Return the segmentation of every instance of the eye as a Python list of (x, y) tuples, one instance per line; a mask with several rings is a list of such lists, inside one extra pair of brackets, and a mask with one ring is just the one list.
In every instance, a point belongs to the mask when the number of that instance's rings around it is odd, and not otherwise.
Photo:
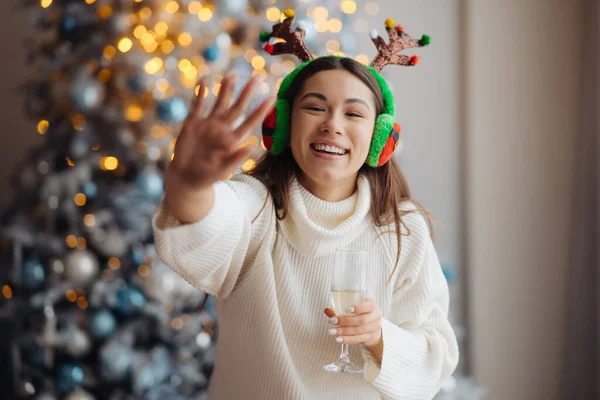
[(319, 112), (324, 111), (324, 109), (320, 107), (316, 106), (308, 106), (310, 107), (305, 107), (305, 109), (313, 111), (315, 111)]
[(359, 118), (363, 118), (363, 116), (357, 113), (351, 112), (346, 113), (347, 116), (352, 117)]

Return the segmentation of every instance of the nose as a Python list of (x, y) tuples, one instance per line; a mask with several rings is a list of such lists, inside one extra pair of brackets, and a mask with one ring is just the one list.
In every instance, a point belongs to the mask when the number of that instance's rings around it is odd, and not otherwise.
[(338, 118), (334, 115), (330, 115), (326, 120), (321, 126), (320, 130), (324, 133), (328, 133), (341, 134), (342, 130), (341, 128), (341, 124), (339, 123)]

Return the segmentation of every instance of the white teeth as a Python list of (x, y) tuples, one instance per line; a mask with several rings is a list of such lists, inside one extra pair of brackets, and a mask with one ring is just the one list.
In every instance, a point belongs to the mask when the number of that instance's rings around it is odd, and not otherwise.
[(318, 145), (314, 145), (315, 150), (328, 152), (329, 153), (338, 154), (342, 155), (346, 153), (346, 151), (340, 148), (338, 148), (334, 146), (325, 145), (321, 144), (316, 144)]

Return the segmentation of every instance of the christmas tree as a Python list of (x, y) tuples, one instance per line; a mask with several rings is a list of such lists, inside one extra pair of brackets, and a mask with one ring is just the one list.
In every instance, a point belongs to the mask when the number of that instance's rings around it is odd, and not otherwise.
[[(184, 281), (157, 258), (152, 242), (151, 218), (163, 194), (163, 169), (172, 157), (174, 142), (202, 76), (209, 76), (210, 84), (204, 95), (210, 103), (218, 93), (222, 77), (230, 70), (238, 74), (239, 90), (250, 75), (259, 75), (262, 81), (254, 101), (275, 93), (283, 77), (295, 68), (296, 62), (285, 57), (266, 57), (260, 33), (282, 18), (284, 8), (293, 7), (312, 50), (322, 55), (348, 53), (367, 62), (366, 56), (355, 54), (356, 37), (348, 21), (357, 11), (355, 0), (279, 2), (272, 0), (214, 0), (207, 2), (187, 0), (18, 0), (19, 12), (29, 12), (34, 32), (27, 46), (32, 79), (23, 85), (26, 115), (37, 123), (37, 132), (44, 137), (44, 145), (31, 150), (16, 169), (11, 181), (18, 194), (0, 220), (0, 336), (0, 391), (2, 398), (71, 399), (203, 398), (214, 363), (214, 347), (219, 331), (211, 298)], [(246, 143), (258, 143), (260, 138), (253, 135)], [(243, 168), (253, 166), (255, 155)], [(362, 19), (362, 30), (369, 27)]]

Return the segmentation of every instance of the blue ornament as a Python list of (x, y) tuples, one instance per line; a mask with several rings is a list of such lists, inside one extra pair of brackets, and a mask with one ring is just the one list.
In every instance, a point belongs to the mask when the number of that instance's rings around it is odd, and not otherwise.
[(45, 280), (45, 271), (43, 266), (39, 260), (34, 258), (26, 261), (21, 268), (21, 276), (22, 282), (24, 287), (31, 290), (39, 289), (43, 284)]
[(209, 295), (207, 301), (205, 305), (204, 311), (208, 313), (213, 319), (216, 319), (217, 315), (216, 314), (216, 309), (213, 297)]
[(180, 122), (184, 120), (187, 116), (189, 111), (187, 103), (183, 99), (179, 98), (173, 98), (163, 101), (159, 102), (157, 106), (157, 114), (160, 119), (165, 122)]
[(96, 184), (92, 182), (87, 182), (83, 187), (83, 193), (87, 196), (85, 197), (91, 198), (95, 197), (97, 194), (97, 186)]
[(160, 198), (163, 194), (163, 179), (161, 175), (157, 172), (152, 170), (145, 170), (138, 174), (137, 179), (137, 184), (144, 194), (149, 197), (155, 199)]
[(139, 265), (139, 264), (143, 264), (145, 261), (146, 255), (146, 251), (143, 245), (133, 245), (131, 248), (131, 256), (134, 262)]
[(165, 347), (155, 347), (151, 352), (151, 361), (143, 365), (139, 371), (134, 372), (133, 385), (134, 393), (142, 393), (156, 387), (167, 380), (173, 373), (173, 367), (169, 352)]
[(132, 75), (127, 78), (126, 82), (127, 86), (131, 91), (132, 93), (136, 94), (140, 94), (146, 91), (146, 82), (144, 77), (140, 75)]
[(84, 376), (84, 372), (81, 366), (77, 364), (66, 364), (58, 368), (56, 376), (56, 385), (59, 391), (63, 393), (69, 392), (73, 390), (83, 382)]
[(78, 23), (77, 24), (77, 19), (73, 16), (66, 16), (62, 22), (61, 23), (61, 27), (63, 32), (66, 33), (70, 33), (74, 31), (77, 27)]
[(218, 46), (216, 45), (211, 45), (204, 49), (203, 56), (207, 62), (211, 62), (215, 61), (219, 58), (220, 54), (220, 50)]
[(126, 316), (132, 316), (138, 314), (145, 305), (146, 303), (146, 299), (142, 292), (136, 288), (132, 286), (123, 286), (117, 293), (117, 302), (116, 306), (117, 310), (121, 315)]
[(89, 320), (88, 327), (90, 332), (95, 338), (102, 339), (107, 337), (113, 334), (117, 326), (117, 322), (115, 317), (110, 311), (106, 310), (101, 310), (96, 312), (91, 316)]

